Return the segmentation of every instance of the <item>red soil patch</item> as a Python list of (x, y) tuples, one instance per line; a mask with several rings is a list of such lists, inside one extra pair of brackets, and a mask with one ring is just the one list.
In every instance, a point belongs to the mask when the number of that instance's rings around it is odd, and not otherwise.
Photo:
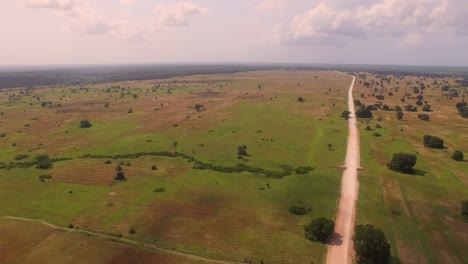
[(79, 159), (64, 162), (59, 165), (61, 166), (54, 166), (53, 175), (53, 180), (62, 182), (83, 184), (96, 185), (107, 185), (113, 182), (114, 167), (104, 164), (103, 160), (83, 160)]

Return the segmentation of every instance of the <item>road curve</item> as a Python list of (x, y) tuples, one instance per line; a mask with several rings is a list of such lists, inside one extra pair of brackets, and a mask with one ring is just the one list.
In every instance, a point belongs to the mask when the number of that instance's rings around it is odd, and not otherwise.
[(359, 185), (358, 178), (358, 170), (360, 166), (359, 132), (355, 115), (355, 111), (353, 95), (353, 90), (356, 78), (352, 75), (352, 81), (348, 93), (348, 109), (351, 113), (348, 121), (349, 131), (346, 156), (345, 161), (345, 169), (342, 176), (341, 191), (337, 214), (335, 221), (335, 234), (328, 248), (326, 264), (350, 264), (353, 262), (354, 252), (352, 238), (354, 230), (356, 205)]

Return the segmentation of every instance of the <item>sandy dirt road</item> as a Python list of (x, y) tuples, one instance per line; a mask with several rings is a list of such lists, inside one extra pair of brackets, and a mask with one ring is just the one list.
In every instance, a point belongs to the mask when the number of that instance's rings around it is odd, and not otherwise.
[(355, 111), (353, 95), (353, 90), (355, 82), (355, 77), (353, 77), (348, 93), (348, 109), (351, 113), (348, 120), (349, 130), (345, 163), (345, 169), (342, 176), (341, 191), (337, 214), (335, 221), (335, 233), (328, 248), (326, 264), (349, 264), (353, 262), (354, 252), (352, 240), (352, 236), (354, 231), (356, 203), (357, 202), (359, 185), (358, 180), (358, 170), (360, 166), (359, 132), (355, 115)]

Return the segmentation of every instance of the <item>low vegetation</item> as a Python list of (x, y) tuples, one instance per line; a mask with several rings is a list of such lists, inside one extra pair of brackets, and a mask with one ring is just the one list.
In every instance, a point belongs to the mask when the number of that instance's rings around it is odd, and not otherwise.
[(424, 135), (423, 140), (424, 146), (430, 148), (443, 149), (444, 147), (444, 140), (436, 136), (426, 135)]

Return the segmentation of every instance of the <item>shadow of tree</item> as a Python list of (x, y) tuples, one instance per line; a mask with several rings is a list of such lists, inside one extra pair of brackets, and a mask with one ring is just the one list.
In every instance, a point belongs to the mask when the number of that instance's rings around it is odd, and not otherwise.
[(331, 237), (328, 244), (330, 245), (337, 246), (342, 245), (343, 241), (343, 239), (342, 235), (339, 235), (341, 234), (335, 232)]
[(425, 176), (427, 172), (428, 171), (426, 171), (419, 169), (413, 169), (413, 173), (410, 174), (420, 176)]

